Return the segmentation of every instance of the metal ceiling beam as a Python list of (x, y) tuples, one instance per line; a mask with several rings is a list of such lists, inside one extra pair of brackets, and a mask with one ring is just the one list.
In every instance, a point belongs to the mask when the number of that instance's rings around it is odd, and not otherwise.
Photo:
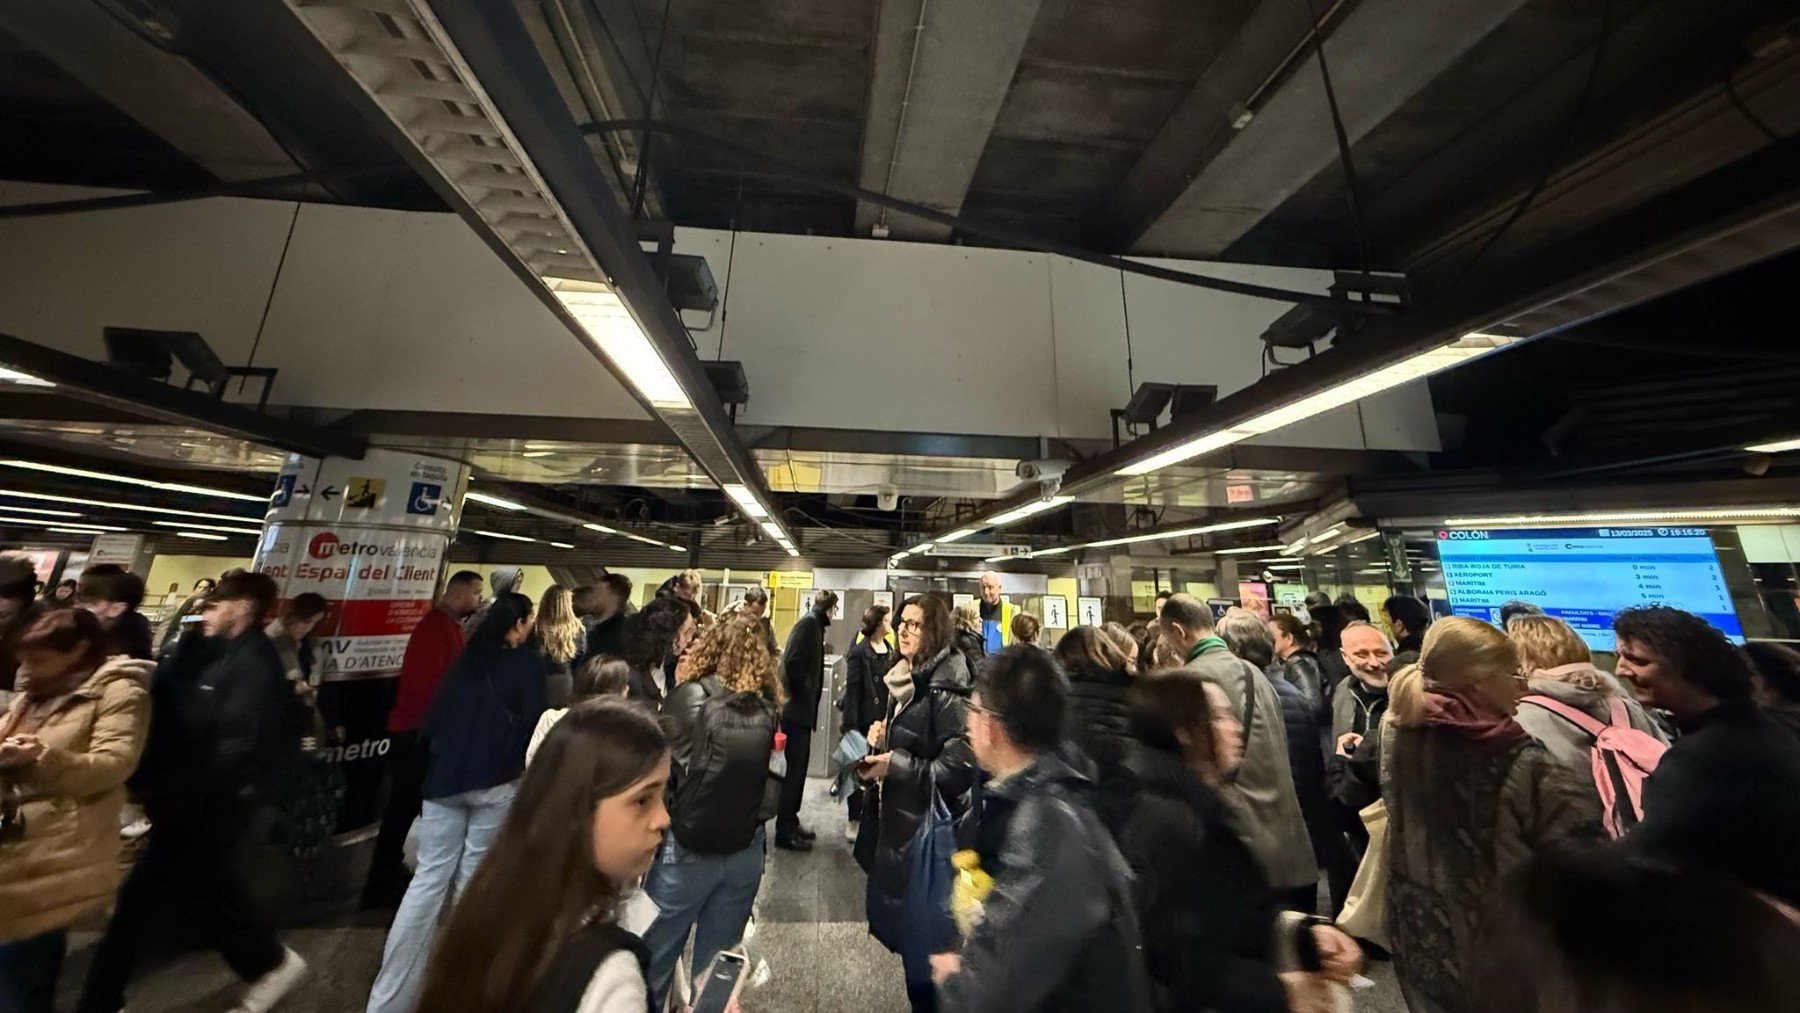
[(259, 179), (295, 173), (298, 167), (263, 125), (189, 61), (155, 47), (95, 3), (82, 0), (46, 4), (37, 0), (0, 0), (0, 28), (23, 40), (80, 83), (222, 180)]
[[(1667, 192), (1633, 211), (1539, 252), (1502, 273), (1477, 277), (1453, 296), (1395, 317), (1370, 322), (1347, 342), (1305, 362), (1281, 370), (1181, 420), (1070, 469), (1061, 486), (1062, 495), (1077, 496), (1124, 482), (1119, 469), (1165, 450), (1348, 381), (1474, 330), (1498, 331), (1524, 338), (1541, 337), (1800, 247), (1800, 135), (1772, 142), (1751, 156)], [(1035, 490), (991, 505), (981, 516), (994, 517), (1038, 499)]]
[[(979, 4), (923, 0), (884, 0), (879, 6), (871, 55), (872, 69), (858, 180), (863, 188), (923, 204), (955, 216), (960, 211), (1034, 25), (1041, 0), (988, 0)], [(901, 216), (891, 220), (885, 209), (863, 202), (856, 207), (856, 232), (865, 235), (879, 222), (887, 223), (895, 237), (943, 242), (952, 230), (943, 224)]]
[[(1217, 77), (1205, 76), (1176, 115), (1196, 117), (1199, 124), (1171, 123), (1128, 178), (1126, 185), (1168, 201), (1161, 207), (1145, 206), (1129, 195), (1114, 202), (1125, 211), (1118, 223), (1134, 251), (1147, 254), (1215, 258), (1340, 157), (1317, 66), (1300, 66), (1249, 110), (1250, 121), (1221, 142), (1205, 126), (1219, 117), (1222, 98), (1207, 92), (1243, 86), (1243, 70)], [(1324, 49), (1351, 142), (1362, 138), (1530, 0), (1361, 0), (1332, 32)], [(1244, 50), (1247, 59), (1268, 51), (1259, 39)], [(1183, 143), (1196, 145), (1189, 160), (1178, 157)], [(1251, 99), (1248, 91), (1234, 101)]]
[(338, 456), (360, 458), (368, 445), (366, 439), (329, 428), (297, 424), (215, 398), (204, 392), (184, 389), (127, 373), (113, 367), (0, 333), (0, 363), (57, 385), (58, 390), (71, 396), (109, 406), (137, 417), (196, 427), (314, 457)]

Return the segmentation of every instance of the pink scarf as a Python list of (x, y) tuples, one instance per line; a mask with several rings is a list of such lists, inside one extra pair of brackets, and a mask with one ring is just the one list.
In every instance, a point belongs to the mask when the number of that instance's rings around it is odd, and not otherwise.
[(1450, 688), (1427, 682), (1424, 700), (1423, 725), (1450, 728), (1477, 744), (1498, 749), (1504, 748), (1528, 737), (1528, 733), (1509, 715), (1499, 712), (1472, 688)]

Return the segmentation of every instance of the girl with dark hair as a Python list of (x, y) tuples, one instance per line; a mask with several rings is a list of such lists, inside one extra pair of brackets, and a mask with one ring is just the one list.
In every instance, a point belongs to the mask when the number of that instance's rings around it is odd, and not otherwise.
[[(955, 643), (956, 625), (949, 608), (941, 597), (923, 594), (903, 602), (896, 627), (899, 660), (884, 678), (889, 696), (886, 720), (875, 723), (870, 734), (872, 753), (859, 764), (858, 776), (878, 790), (878, 836), (868, 879), (868, 905), (872, 927), (899, 924), (908, 880), (907, 846), (931, 807), (934, 792), (957, 817), (965, 811), (967, 794), (975, 783), (977, 766), (967, 738), (966, 721), (973, 681), (964, 656)], [(915, 1011), (936, 1010), (936, 994), (928, 964), (906, 960), (906, 989)], [(898, 939), (882, 938), (883, 944), (899, 953)]]
[(1063, 635), (1054, 652), (1069, 680), (1066, 735), (1094, 765), (1091, 774), (1097, 790), (1094, 799), (1096, 810), (1108, 829), (1117, 829), (1128, 803), (1125, 763), (1128, 751), (1134, 742), (1126, 696), (1136, 679), (1130, 653), (1120, 647), (1119, 641), (1096, 626), (1077, 626)]
[(545, 706), (545, 682), (539, 656), (524, 645), (532, 632), (533, 606), (528, 598), (513, 591), (498, 595), (441, 682), (421, 730), (431, 749), (418, 828), (418, 867), (391, 926), (368, 1006), (369, 1013), (411, 1013), (418, 1008), (426, 962), (442, 909), (452, 896), (461, 897), (498, 833), (517, 792), (530, 735)]
[(1415, 660), (1422, 647), (1423, 637), (1431, 621), (1429, 607), (1417, 597), (1406, 595), (1392, 595), (1383, 602), (1382, 611), (1395, 640), (1395, 655), (1403, 664)]
[[(574, 677), (571, 706), (606, 698), (625, 699), (628, 691), (630, 671), (629, 666), (621, 659), (609, 656), (594, 656), (584, 661)], [(526, 751), (526, 763), (528, 767), (553, 726), (570, 711), (568, 707), (551, 707), (543, 712), (534, 729)]]
[(491, 1013), (495, 1011), (547, 1011), (553, 1013), (643, 1013), (649, 1008), (645, 944), (617, 924), (621, 900), (651, 866), (669, 819), (663, 800), (669, 762), (666, 741), (654, 715), (622, 701), (604, 700), (576, 706), (551, 730), (478, 870), (468, 881), (427, 967), (417, 1003), (404, 1008), (443, 1013)]
[(107, 658), (107, 632), (95, 615), (80, 609), (58, 609), (28, 621), (16, 644), (18, 693), (0, 717), (0, 883), (0, 1010), (47, 1013), (52, 1010), (69, 927), (106, 912), (119, 879), (119, 817), (125, 798), (124, 782), (136, 765), (145, 740), (150, 710), (147, 688), (153, 665), (125, 657)]
[(667, 692), (673, 689), (675, 665), (698, 631), (701, 613), (697, 605), (687, 598), (674, 594), (657, 596), (626, 620), (621, 639), (623, 656), (631, 670), (628, 698), (647, 702), (653, 709), (660, 710)]
[(1290, 613), (1277, 613), (1268, 620), (1267, 626), (1272, 638), (1275, 657), (1281, 677), (1302, 691), (1315, 712), (1323, 712), (1325, 702), (1323, 673), (1309, 626)]
[(1343, 609), (1330, 604), (1311, 608), (1310, 613), (1315, 654), (1321, 674), (1321, 694), (1328, 705), (1337, 687), (1351, 672), (1341, 653), (1341, 634), (1351, 621)]
[[(887, 689), (883, 680), (898, 658), (889, 642), (891, 609), (885, 605), (872, 605), (862, 616), (861, 637), (846, 655), (846, 681), (841, 706), (840, 736), (855, 731), (866, 736), (874, 725), (886, 715)], [(867, 792), (859, 783), (849, 795), (846, 837), (853, 842), (859, 833)]]
[(1243, 757), (1243, 732), (1222, 689), (1192, 670), (1178, 669), (1135, 680), (1130, 693), (1131, 724), (1138, 743), (1128, 761), (1137, 790), (1131, 797), (1128, 816), (1116, 834), (1121, 852), (1136, 872), (1135, 891), (1156, 1008), (1162, 1011), (1210, 1009), (1271, 1012), (1328, 1007), (1316, 1003), (1322, 982), (1298, 968), (1319, 967), (1332, 979), (1346, 980), (1360, 962), (1356, 945), (1334, 927), (1311, 925), (1297, 915), (1284, 915), (1261, 867), (1239, 835), (1219, 788), (1230, 779)]

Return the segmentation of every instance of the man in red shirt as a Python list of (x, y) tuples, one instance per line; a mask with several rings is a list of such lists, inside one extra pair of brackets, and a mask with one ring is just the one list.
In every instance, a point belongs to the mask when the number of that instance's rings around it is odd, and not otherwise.
[(435, 607), (421, 619), (409, 637), (398, 678), (396, 698), (388, 717), (390, 787), (386, 811), (379, 831), (363, 897), (365, 907), (395, 907), (404, 895), (410, 875), (404, 866), (403, 851), (405, 837), (421, 810), (422, 786), (428, 760), (427, 746), (418, 731), (442, 678), (464, 645), (463, 621), (482, 607), (482, 578), (477, 572), (464, 570), (453, 574)]

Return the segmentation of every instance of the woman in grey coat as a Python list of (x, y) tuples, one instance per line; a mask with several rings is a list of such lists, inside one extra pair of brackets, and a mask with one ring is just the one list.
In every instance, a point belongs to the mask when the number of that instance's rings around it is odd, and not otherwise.
[(1532, 696), (1543, 696), (1586, 713), (1604, 724), (1610, 720), (1612, 700), (1622, 701), (1630, 726), (1667, 744), (1668, 738), (1631, 694), (1622, 690), (1613, 676), (1593, 666), (1589, 649), (1567, 622), (1547, 615), (1523, 615), (1514, 617), (1506, 632), (1519, 654), (1521, 672), (1529, 679), (1515, 719), (1530, 735), (1544, 745), (1553, 761), (1590, 777), (1592, 737), (1569, 720), (1533, 703)]

